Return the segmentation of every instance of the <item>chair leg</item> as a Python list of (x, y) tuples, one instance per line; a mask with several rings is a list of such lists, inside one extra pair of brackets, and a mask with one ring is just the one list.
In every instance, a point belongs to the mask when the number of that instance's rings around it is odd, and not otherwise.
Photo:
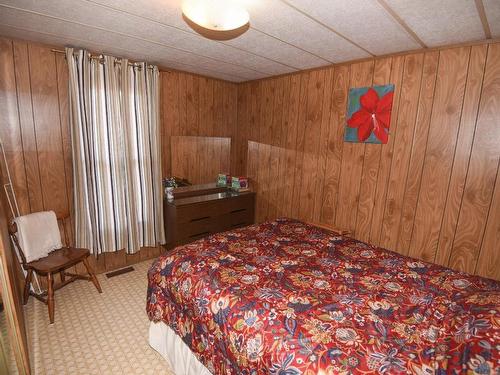
[(49, 316), (50, 324), (54, 323), (54, 313), (55, 303), (54, 301), (53, 276), (51, 273), (48, 273), (48, 289), (47, 300)]
[(102, 294), (102, 290), (99, 283), (97, 278), (91, 268), (87, 258), (85, 258), (84, 260), (83, 258), (83, 263), (90, 277), (92, 282), (100, 294), (101, 292)]
[(33, 271), (32, 269), (28, 269), (27, 274), (25, 281), (24, 292), (23, 299), (23, 303), (24, 305), (27, 304), (29, 298), (30, 292), (30, 288), (32, 279)]
[(62, 271), (60, 271), (60, 278), (61, 282), (64, 282), (65, 280), (65, 275), (64, 270)]

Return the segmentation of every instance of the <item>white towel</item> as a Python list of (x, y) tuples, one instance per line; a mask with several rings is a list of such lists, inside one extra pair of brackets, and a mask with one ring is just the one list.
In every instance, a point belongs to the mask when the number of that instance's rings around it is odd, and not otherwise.
[(17, 226), (17, 236), (21, 249), (25, 256), (27, 263), (44, 257), (52, 251), (62, 247), (61, 238), (56, 216), (53, 211), (44, 211), (21, 216), (13, 219)]

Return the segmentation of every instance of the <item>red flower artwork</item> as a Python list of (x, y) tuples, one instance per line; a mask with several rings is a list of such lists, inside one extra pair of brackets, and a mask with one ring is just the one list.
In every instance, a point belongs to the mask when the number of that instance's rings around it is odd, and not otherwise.
[(388, 131), (390, 124), (393, 96), (393, 92), (392, 91), (380, 98), (377, 93), (373, 88), (369, 88), (367, 92), (360, 97), (360, 109), (351, 116), (347, 123), (349, 127), (358, 129), (358, 137), (359, 141), (364, 142), (370, 135), (373, 132), (378, 139), (384, 144), (386, 144), (388, 140)]

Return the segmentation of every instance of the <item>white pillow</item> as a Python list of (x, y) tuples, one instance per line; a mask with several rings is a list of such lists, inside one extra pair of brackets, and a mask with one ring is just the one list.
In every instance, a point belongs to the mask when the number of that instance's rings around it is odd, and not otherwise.
[(17, 226), (17, 237), (22, 251), (25, 256), (27, 263), (47, 256), (52, 251), (62, 247), (61, 238), (56, 216), (53, 211), (44, 211), (21, 216), (13, 219)]

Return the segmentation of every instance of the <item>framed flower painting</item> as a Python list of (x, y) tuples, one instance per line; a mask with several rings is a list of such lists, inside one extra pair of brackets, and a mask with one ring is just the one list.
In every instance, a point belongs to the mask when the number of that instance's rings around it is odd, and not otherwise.
[(386, 144), (388, 141), (393, 99), (394, 91), (394, 84), (383, 85), (370, 87), (356, 88), (349, 89), (347, 120), (344, 139), (347, 142), (371, 143)]

